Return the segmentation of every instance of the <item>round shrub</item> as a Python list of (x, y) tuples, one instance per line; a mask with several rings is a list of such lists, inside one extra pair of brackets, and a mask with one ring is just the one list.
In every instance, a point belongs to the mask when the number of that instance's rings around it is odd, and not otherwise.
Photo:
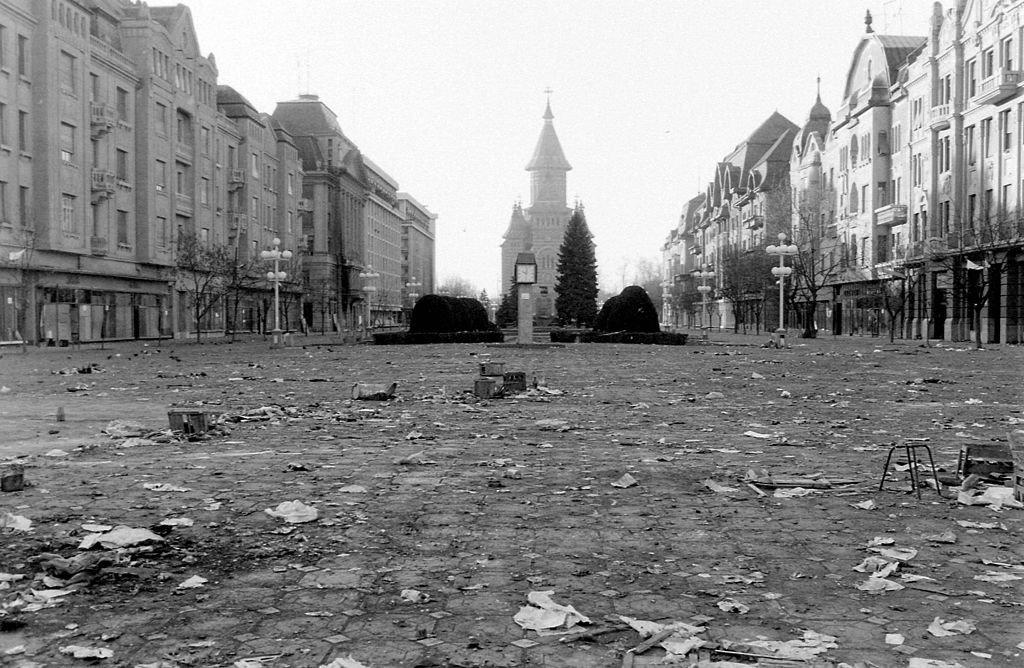
[(480, 331), (492, 331), (496, 328), (488, 319), (486, 309), (478, 300), (471, 298), (460, 298), (437, 295), (425, 295), (418, 300), (414, 306), (410, 319), (409, 333), (434, 333)]
[(631, 332), (660, 332), (657, 312), (646, 291), (641, 286), (629, 286), (618, 295), (607, 300), (595, 320), (594, 327), (595, 331), (612, 332), (626, 331)]

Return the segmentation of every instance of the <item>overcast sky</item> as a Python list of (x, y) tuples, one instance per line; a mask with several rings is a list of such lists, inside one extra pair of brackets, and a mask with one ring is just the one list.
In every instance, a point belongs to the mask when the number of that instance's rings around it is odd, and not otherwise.
[(582, 199), (595, 241), (602, 288), (616, 290), (632, 281), (638, 259), (659, 259), (661, 246), (687, 200), (710, 178), (713, 165), (776, 110), (801, 126), (814, 100), (819, 73), (823, 101), (832, 111), (838, 106), (853, 49), (864, 32), (863, 14), (870, 8), (876, 32), (926, 36), (932, 2), (925, 0), (629, 0), (183, 0), (192, 10), (201, 51), (215, 54), (221, 83), (233, 86), (262, 111), (272, 112), (277, 102), (314, 92), (337, 114), (343, 131), (406, 190), (437, 215), (437, 269), (439, 278), (458, 276), (493, 295), (499, 292), (500, 243), (516, 198), (529, 205), (529, 180), (525, 168), (541, 130), (546, 88), (550, 87), (555, 127), (570, 164), (568, 194)]

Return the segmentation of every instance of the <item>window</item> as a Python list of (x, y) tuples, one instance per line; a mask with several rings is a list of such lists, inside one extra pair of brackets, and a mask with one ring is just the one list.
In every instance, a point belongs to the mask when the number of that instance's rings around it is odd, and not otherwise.
[(191, 194), (188, 187), (186, 168), (183, 165), (179, 164), (176, 169), (176, 188), (175, 192), (179, 195), (190, 196)]
[(18, 122), (18, 147), (21, 152), (29, 152), (29, 145), (28, 140), (29, 134), (28, 113), (23, 111), (19, 111)]
[(861, 212), (866, 212), (868, 207), (868, 186), (866, 185), (861, 187)]
[(176, 117), (176, 121), (177, 141), (188, 146), (192, 146), (194, 142), (193, 138), (191, 118), (186, 114), (179, 110)]
[(119, 181), (125, 182), (129, 182), (129, 169), (128, 152), (121, 149), (117, 149), (116, 154), (116, 176)]
[(982, 212), (983, 219), (988, 221), (993, 212), (993, 190), (990, 188), (985, 191), (985, 195)]
[(857, 262), (857, 239), (856, 235), (851, 235), (849, 248), (848, 250), (849, 258), (849, 262), (855, 265)]
[(61, 205), (61, 228), (63, 232), (73, 234), (77, 233), (77, 228), (75, 218), (75, 196), (66, 193), (62, 194)]
[(205, 177), (201, 179), (200, 200), (201, 204), (205, 205), (209, 205), (209, 192), (210, 180)]
[(126, 123), (130, 121), (129, 96), (128, 91), (119, 87), (116, 90), (117, 119), (122, 122)]
[(884, 156), (890, 153), (889, 139), (887, 131), (882, 130), (878, 132), (877, 148), (878, 154)]
[(21, 225), (25, 227), (29, 227), (31, 214), (30, 207), (30, 195), (29, 188), (25, 186), (19, 187), (19, 199), (18, 203)]
[(293, 212), (288, 210), (286, 217), (286, 234), (293, 234)]
[(61, 88), (65, 93), (77, 94), (76, 58), (72, 55), (61, 50), (59, 57), (59, 80)]
[(94, 73), (90, 73), (90, 91), (91, 101), (96, 102), (101, 100), (101, 84), (100, 77)]
[(1011, 36), (1003, 39), (1000, 45), (1001, 55), (1001, 65), (1004, 70), (1013, 70), (1013, 37)]
[(116, 215), (117, 223), (117, 243), (120, 245), (128, 245), (128, 211), (118, 210)]
[(209, 241), (209, 228), (201, 228), (199, 231), (199, 240), (202, 244), (206, 245)]
[(253, 177), (258, 179), (260, 175), (259, 162), (259, 157), (257, 153), (251, 153), (251, 174)]
[(989, 48), (982, 52), (981, 59), (981, 77), (983, 80), (991, 77), (994, 73), (995, 57), (993, 48)]
[(966, 63), (966, 70), (967, 74), (966, 79), (967, 91), (968, 97), (974, 97), (977, 93), (977, 72), (976, 61), (973, 59)]
[(6, 182), (0, 181), (0, 222), (7, 224), (9, 222), (8, 211), (8, 183)]
[(17, 40), (17, 59), (18, 75), (22, 77), (29, 77), (29, 51), (28, 38), (22, 35), (18, 35)]
[(167, 166), (166, 162), (160, 160), (156, 160), (155, 172), (154, 176), (155, 180), (155, 188), (157, 192), (165, 192), (167, 183)]
[(289, 172), (287, 182), (287, 195), (294, 195), (294, 186), (295, 176), (293, 172)]
[(7, 128), (7, 105), (3, 103), (0, 103), (0, 145), (5, 146), (9, 146), (9, 138)]
[(68, 163), (73, 163), (75, 154), (75, 127), (66, 123), (62, 123), (60, 129), (60, 156), (62, 161)]
[(159, 134), (166, 136), (168, 130), (167, 126), (168, 122), (167, 113), (168, 111), (166, 105), (158, 102), (156, 104), (156, 109), (154, 121), (155, 127), (155, 131)]
[(168, 247), (168, 220), (166, 217), (158, 216), (156, 218), (156, 226), (157, 242), (160, 247)]
[(204, 155), (209, 155), (211, 151), (211, 138), (210, 128), (203, 126), (201, 129), (201, 148)]
[(923, 118), (923, 98), (917, 98), (913, 100), (911, 105), (912, 109), (912, 127), (917, 128), (921, 127)]
[(0, 69), (7, 70), (8, 64), (6, 54), (8, 41), (7, 28), (6, 26), (0, 25)]
[(972, 125), (965, 128), (965, 144), (968, 164), (972, 165), (976, 164), (977, 158), (977, 154), (975, 138), (975, 126)]
[(968, 195), (967, 221), (973, 225), (974, 220), (975, 218), (977, 202), (976, 203), (977, 198), (976, 194), (972, 193)]
[(259, 206), (259, 201), (258, 197), (251, 197), (251, 205), (250, 214), (253, 219), (256, 219), (258, 216), (260, 211)]
[(850, 143), (850, 159), (851, 165), (856, 166), (858, 159), (858, 138), (852, 135)]
[(1011, 190), (1012, 186), (1007, 184), (1008, 185), (1003, 185), (1001, 193), (1000, 210), (1001, 215), (1005, 217), (1009, 211), (1010, 206)]
[(981, 140), (983, 157), (990, 157), (992, 152), (991, 140), (992, 130), (992, 118), (982, 120), (981, 125)]
[(1002, 151), (1009, 151), (1012, 145), (1012, 126), (1010, 122), (1010, 110), (1004, 110), (999, 113), (999, 121), (1000, 133), (1002, 140), (1001, 145)]

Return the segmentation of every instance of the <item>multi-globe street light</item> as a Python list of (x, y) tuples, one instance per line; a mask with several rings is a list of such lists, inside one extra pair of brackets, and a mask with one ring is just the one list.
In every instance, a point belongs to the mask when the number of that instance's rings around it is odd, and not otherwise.
[(279, 286), (281, 281), (287, 279), (287, 273), (279, 269), (279, 261), (289, 261), (292, 257), (292, 252), (288, 250), (280, 250), (281, 239), (275, 237), (272, 242), (272, 249), (261, 251), (261, 259), (266, 261), (272, 260), (274, 264), (274, 269), (266, 273), (266, 278), (274, 284), (274, 328), (272, 332), (272, 341), (275, 346), (281, 344), (280, 311)]
[(708, 309), (708, 298), (709, 294), (712, 290), (711, 286), (707, 285), (707, 281), (715, 277), (715, 272), (706, 267), (704, 269), (694, 272), (694, 276), (701, 280), (701, 285), (697, 287), (697, 291), (702, 294), (702, 307), (703, 311), (702, 328), (702, 335), (701, 340), (705, 342), (709, 341), (710, 315)]
[(421, 294), (417, 291), (422, 287), (422, 283), (417, 281), (416, 277), (410, 277), (410, 280), (406, 283), (407, 295), (410, 301), (410, 309), (415, 308), (416, 301)]
[(780, 347), (786, 345), (785, 337), (784, 304), (784, 286), (785, 278), (791, 274), (794, 269), (785, 266), (785, 257), (794, 256), (799, 252), (796, 245), (784, 243), (787, 236), (785, 232), (779, 232), (778, 237), (780, 244), (767, 246), (766, 251), (769, 255), (777, 255), (779, 259), (779, 266), (771, 268), (771, 273), (778, 278), (779, 286), (779, 327), (776, 333), (777, 337), (775, 344)]

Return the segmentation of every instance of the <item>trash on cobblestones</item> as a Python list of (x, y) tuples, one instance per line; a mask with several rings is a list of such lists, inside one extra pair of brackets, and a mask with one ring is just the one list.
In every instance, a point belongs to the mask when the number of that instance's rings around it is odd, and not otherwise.
[(750, 607), (732, 598), (726, 598), (717, 602), (717, 607), (723, 611), (738, 614), (745, 614), (749, 612)]
[(314, 507), (305, 504), (298, 500), (281, 502), (276, 508), (267, 508), (264, 512), (271, 516), (280, 518), (289, 523), (304, 523), (313, 521), (318, 518), (318, 510)]
[(1003, 508), (1024, 509), (1024, 503), (1014, 499), (1014, 490), (1010, 487), (989, 486), (979, 495), (976, 490), (960, 491), (957, 498), (958, 503), (965, 505), (986, 505), (996, 510)]
[(62, 654), (67, 654), (79, 659), (105, 659), (113, 656), (113, 651), (108, 648), (97, 648), (74, 645), (69, 645), (58, 648)]
[(187, 492), (191, 490), (188, 488), (177, 486), (167, 483), (144, 483), (143, 487), (148, 490), (156, 492)]
[(624, 473), (620, 478), (610, 483), (612, 487), (623, 488), (628, 488), (639, 484), (637, 480), (629, 473)]
[(1010, 573), (1004, 573), (996, 571), (986, 571), (986, 573), (973, 576), (975, 580), (990, 582), (1004, 582), (1015, 581), (1024, 579), (1024, 577)]
[(359, 400), (370, 400), (385, 401), (394, 397), (397, 387), (397, 382), (393, 382), (389, 384), (379, 384), (357, 383), (353, 384), (351, 393), (352, 399)]
[(323, 664), (318, 667), (321, 668), (371, 668), (355, 659), (353, 659), (350, 654), (348, 657), (338, 657), (328, 664)]
[(758, 439), (769, 439), (774, 437), (770, 434), (768, 434), (749, 430), (742, 433), (742, 435)]
[(189, 527), (194, 525), (194, 519), (183, 517), (177, 517), (175, 518), (165, 518), (160, 523), (161, 526), (169, 526), (176, 527), (180, 526), (185, 527)]
[(891, 562), (877, 556), (872, 555), (867, 557), (859, 564), (852, 569), (859, 572), (869, 573), (876, 577), (886, 577), (896, 571), (900, 563), (895, 561)]
[(90, 549), (98, 544), (106, 549), (129, 547), (149, 542), (161, 542), (165, 540), (148, 529), (130, 527), (121, 525), (108, 532), (100, 533), (93, 533), (83, 538), (77, 549)]
[(905, 637), (901, 634), (895, 633), (887, 633), (884, 640), (887, 645), (903, 645), (905, 641)]
[(966, 668), (964, 665), (954, 661), (952, 662), (948, 662), (943, 660), (922, 658), (923, 657), (910, 657), (908, 665), (907, 663), (908, 668)]
[(535, 422), (536, 427), (543, 431), (553, 431), (564, 432), (568, 431), (572, 428), (567, 421), (559, 419), (543, 419)]
[(928, 631), (932, 636), (941, 637), (953, 636), (962, 634), (967, 635), (976, 630), (976, 625), (973, 619), (963, 619), (955, 621), (945, 621), (937, 616), (928, 627)]
[(909, 561), (916, 557), (918, 553), (916, 549), (912, 548), (896, 548), (870, 547), (869, 550), (889, 559), (905, 562)]
[(43, 453), (43, 456), (50, 457), (63, 457), (68, 456), (69, 453), (61, 449), (57, 449), (55, 448)]
[(94, 523), (84, 523), (80, 526), (84, 531), (93, 532), (104, 532), (109, 531), (114, 527), (111, 525), (100, 524)]
[(365, 493), (368, 491), (366, 487), (359, 485), (346, 485), (335, 490), (340, 493)]
[(872, 576), (867, 580), (862, 582), (857, 585), (857, 589), (870, 592), (877, 592), (898, 591), (906, 588), (904, 586), (894, 581), (881, 577)]
[(402, 465), (436, 465), (438, 462), (427, 459), (424, 451), (419, 451), (409, 455), (398, 460), (396, 463)]
[(998, 522), (977, 522), (965, 520), (957, 520), (956, 523), (962, 527), (972, 529), (997, 529), (1007, 531), (1008, 529), (1005, 524)]
[(102, 432), (114, 438), (141, 437), (153, 431), (138, 423), (119, 419), (115, 419), (107, 424), (103, 429)]
[(850, 504), (852, 507), (864, 510), (873, 510), (876, 508), (876, 504), (874, 500), (869, 499), (869, 500), (854, 504)]
[(955, 544), (958, 539), (954, 531), (946, 531), (939, 534), (928, 535), (924, 537), (927, 541), (936, 543), (949, 544)]
[(807, 496), (816, 493), (820, 493), (821, 490), (815, 489), (809, 489), (801, 487), (794, 487), (792, 488), (779, 488), (774, 491), (773, 496), (775, 498), (791, 498)]
[(197, 575), (194, 575), (177, 585), (177, 589), (189, 589), (202, 587), (202, 586), (209, 581), (207, 579)]
[(26, 517), (8, 512), (4, 512), (0, 517), (0, 529), (10, 529), (16, 531), (22, 531), (26, 532), (31, 531), (32, 521)]
[(112, 566), (117, 562), (113, 552), (82, 552), (68, 559), (57, 554), (45, 553), (36, 556), (33, 560), (38, 560), (39, 567), (45, 573), (54, 578), (52, 582), (47, 582), (47, 586), (64, 586), (89, 581), (105, 568)]
[(723, 399), (726, 397), (723, 393), (715, 391), (707, 393), (704, 398), (709, 399)]
[(554, 602), (551, 597), (553, 590), (546, 591), (532, 591), (526, 596), (531, 605), (521, 607), (512, 619), (521, 627), (528, 630), (545, 631), (552, 629), (569, 629), (579, 623), (590, 624), (591, 620), (577, 611), (572, 605), (561, 605)]
[(702, 482), (707, 488), (716, 493), (730, 493), (739, 491), (739, 489), (737, 488), (725, 486), (718, 483), (711, 479), (707, 479)]
[(401, 596), (402, 600), (412, 603), (425, 603), (430, 601), (430, 596), (427, 594), (414, 589), (405, 589), (401, 591)]
[(760, 639), (743, 641), (743, 644), (753, 647), (770, 650), (776, 654), (778, 658), (795, 660), (812, 661), (816, 655), (838, 648), (835, 637), (810, 630), (804, 630), (802, 638), (786, 641), (781, 641)]

